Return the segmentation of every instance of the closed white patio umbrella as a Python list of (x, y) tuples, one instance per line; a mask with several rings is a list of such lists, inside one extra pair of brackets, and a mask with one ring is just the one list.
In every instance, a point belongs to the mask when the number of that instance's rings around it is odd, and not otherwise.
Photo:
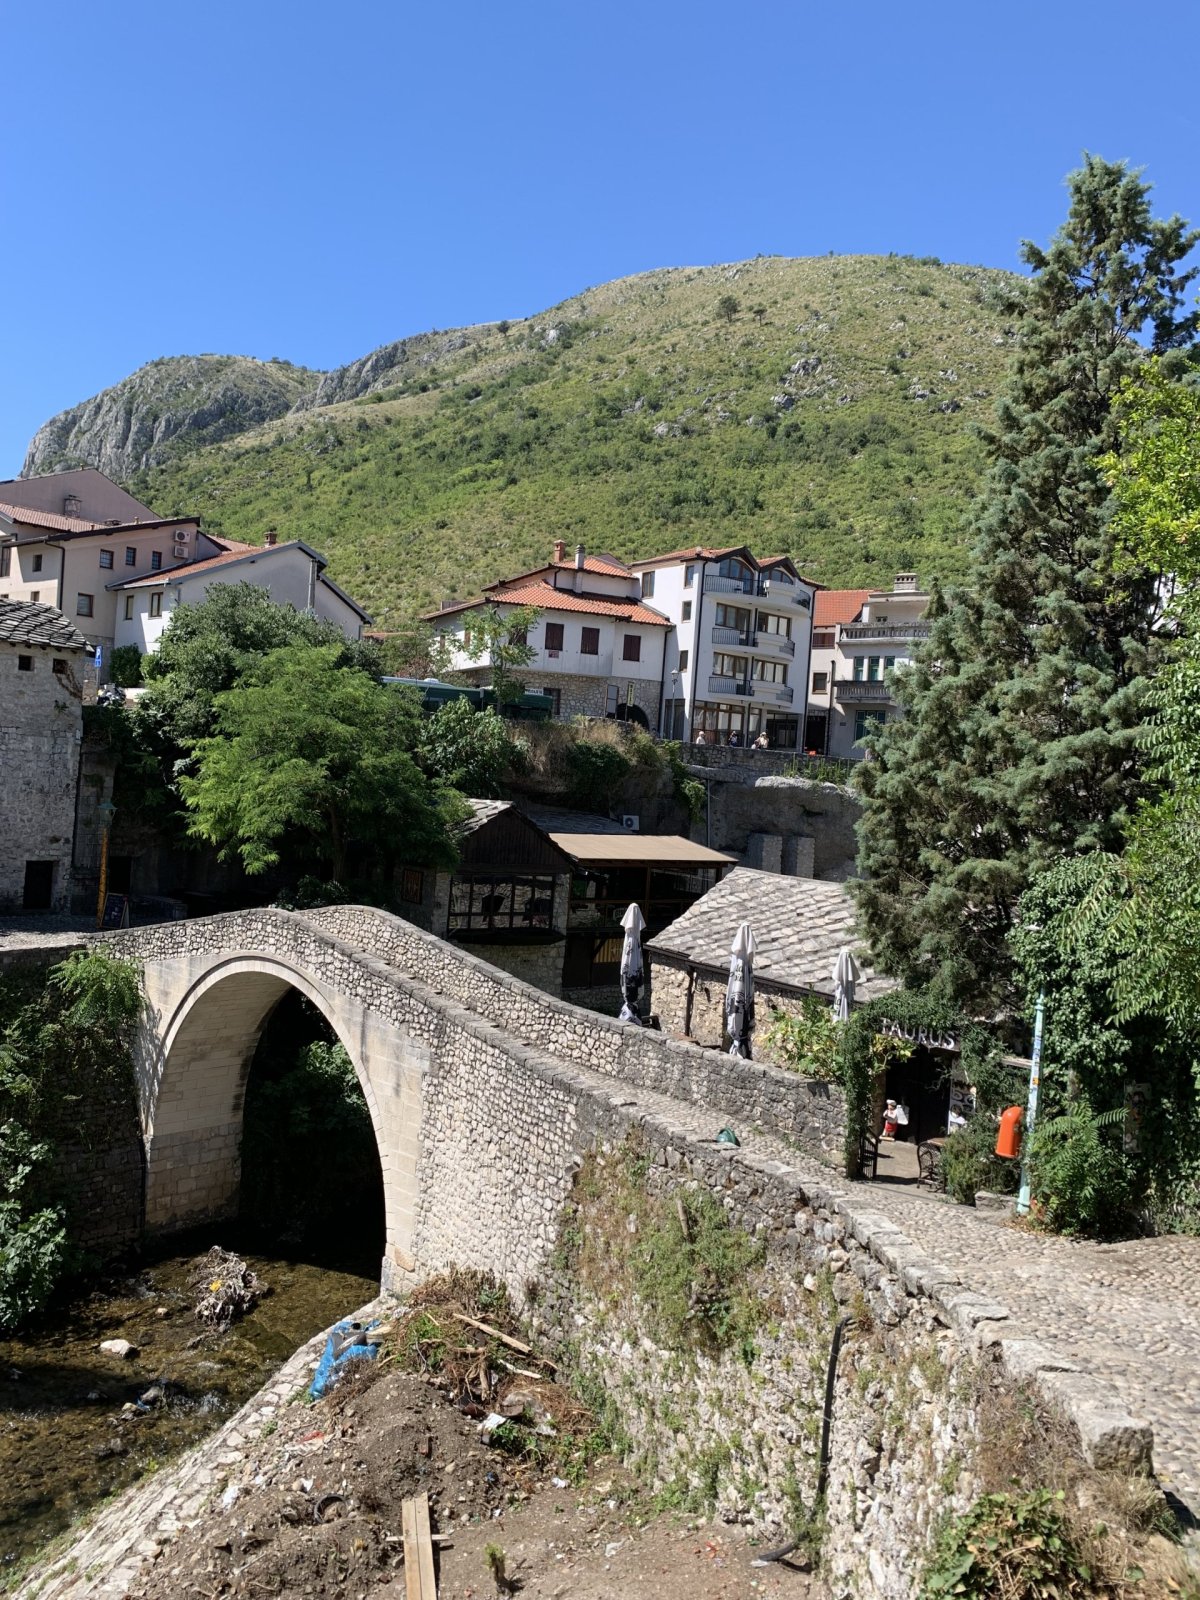
[(842, 948), (837, 957), (833, 971), (834, 994), (833, 1009), (835, 1018), (840, 1021), (848, 1021), (854, 1003), (855, 987), (862, 975), (849, 946)]
[(644, 982), (644, 969), (641, 937), (646, 923), (638, 905), (631, 902), (622, 918), (621, 925), (624, 930), (624, 937), (620, 967), (620, 979), (622, 1002), (620, 1020), (643, 1023), (637, 1001)]
[(754, 991), (753, 964), (755, 949), (755, 938), (749, 922), (742, 922), (732, 943), (725, 1005), (727, 1030), (731, 1038), (730, 1056), (751, 1060), (751, 1040), (754, 1024)]

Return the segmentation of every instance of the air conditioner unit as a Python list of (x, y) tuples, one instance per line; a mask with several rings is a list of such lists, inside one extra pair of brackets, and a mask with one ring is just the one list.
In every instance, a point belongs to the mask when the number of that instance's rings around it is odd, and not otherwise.
[(558, 659), (561, 655), (561, 651), (556, 649), (551, 649), (546, 652), (549, 658), (554, 659)]
[(621, 818), (622, 827), (627, 831), (635, 833), (639, 831), (640, 819), (638, 815), (628, 814), (624, 814)]
[(172, 554), (175, 558), (186, 559), (189, 553), (188, 548), (186, 544), (177, 544), (173, 546)]
[(190, 530), (183, 528), (179, 528), (174, 531), (174, 541), (178, 544), (187, 544), (190, 539)]

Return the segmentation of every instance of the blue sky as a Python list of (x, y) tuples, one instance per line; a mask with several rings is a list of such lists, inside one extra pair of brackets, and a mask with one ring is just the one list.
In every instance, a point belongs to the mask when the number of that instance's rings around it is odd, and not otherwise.
[(189, 5), (10, 0), (0, 13), (5, 82), (0, 158), (0, 477), (14, 475), (38, 424), (157, 356), (219, 350), (330, 367), (411, 331), (528, 314), (610, 277), (660, 266), (742, 259), (757, 253), (906, 252), (1012, 267), (1021, 236), (1045, 239), (1064, 215), (1063, 178), (1085, 148), (1146, 167), (1159, 211), (1200, 217), (1200, 115), (1192, 107), (1200, 7), (1177, 7), (1167, 30), (1127, 3), (1098, 0), (1085, 9), (1056, 0), (914, 1), (818, 7), (798, 0), (757, 8), (704, 1), (434, 4), (247, 0)]

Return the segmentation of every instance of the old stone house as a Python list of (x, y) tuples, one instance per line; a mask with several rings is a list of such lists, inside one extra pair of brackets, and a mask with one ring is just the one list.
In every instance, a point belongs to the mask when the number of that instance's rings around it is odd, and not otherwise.
[[(741, 922), (749, 922), (756, 940), (754, 979), (757, 998), (755, 1044), (758, 1049), (777, 1011), (794, 1014), (811, 995), (832, 1005), (834, 965), (841, 949), (858, 947), (853, 900), (846, 885), (737, 867), (647, 944), (655, 1008), (666, 1031), (715, 1048), (726, 1044), (724, 1003), (731, 945)], [(895, 981), (874, 972), (859, 953), (856, 957), (862, 976), (854, 994), (858, 1005), (897, 988)]]
[(82, 735), (82, 685), (89, 644), (57, 608), (46, 604), (0, 599), (0, 815), (3, 819), (3, 848), (0, 852), (0, 911), (61, 910), (69, 900), (76, 787)]

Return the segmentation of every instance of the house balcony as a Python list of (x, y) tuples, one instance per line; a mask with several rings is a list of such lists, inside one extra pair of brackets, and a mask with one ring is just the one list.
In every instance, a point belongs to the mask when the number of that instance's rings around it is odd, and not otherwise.
[(756, 698), (782, 704), (792, 704), (794, 697), (794, 690), (792, 686), (775, 684), (767, 682), (756, 682), (753, 686), (753, 691)]
[(882, 682), (839, 680), (833, 684), (834, 698), (845, 704), (867, 703), (886, 704), (892, 701), (890, 686)]
[(744, 633), (735, 628), (714, 625), (712, 632), (712, 643), (718, 650), (747, 650), (767, 652), (775, 656), (795, 657), (795, 642), (786, 636), (765, 632), (760, 633), (750, 632)]
[(761, 597), (777, 603), (781, 602), (806, 611), (810, 610), (810, 599), (808, 591), (799, 585), (775, 576), (775, 578), (760, 578), (755, 592)]
[(732, 699), (753, 694), (753, 686), (740, 679), (720, 676), (710, 676), (709, 683), (709, 693), (719, 698)]
[(737, 594), (754, 592), (754, 577), (740, 578), (727, 577), (719, 574), (710, 574), (706, 573), (703, 578), (703, 589), (705, 593), (724, 593)]
[(757, 648), (777, 656), (782, 656), (790, 659), (794, 658), (796, 645), (794, 640), (781, 634), (769, 632), (760, 632), (755, 636)]
[(844, 624), (839, 631), (842, 642), (877, 643), (883, 644), (926, 640), (930, 635), (930, 624), (921, 622), (888, 624), (866, 622), (859, 624)]

